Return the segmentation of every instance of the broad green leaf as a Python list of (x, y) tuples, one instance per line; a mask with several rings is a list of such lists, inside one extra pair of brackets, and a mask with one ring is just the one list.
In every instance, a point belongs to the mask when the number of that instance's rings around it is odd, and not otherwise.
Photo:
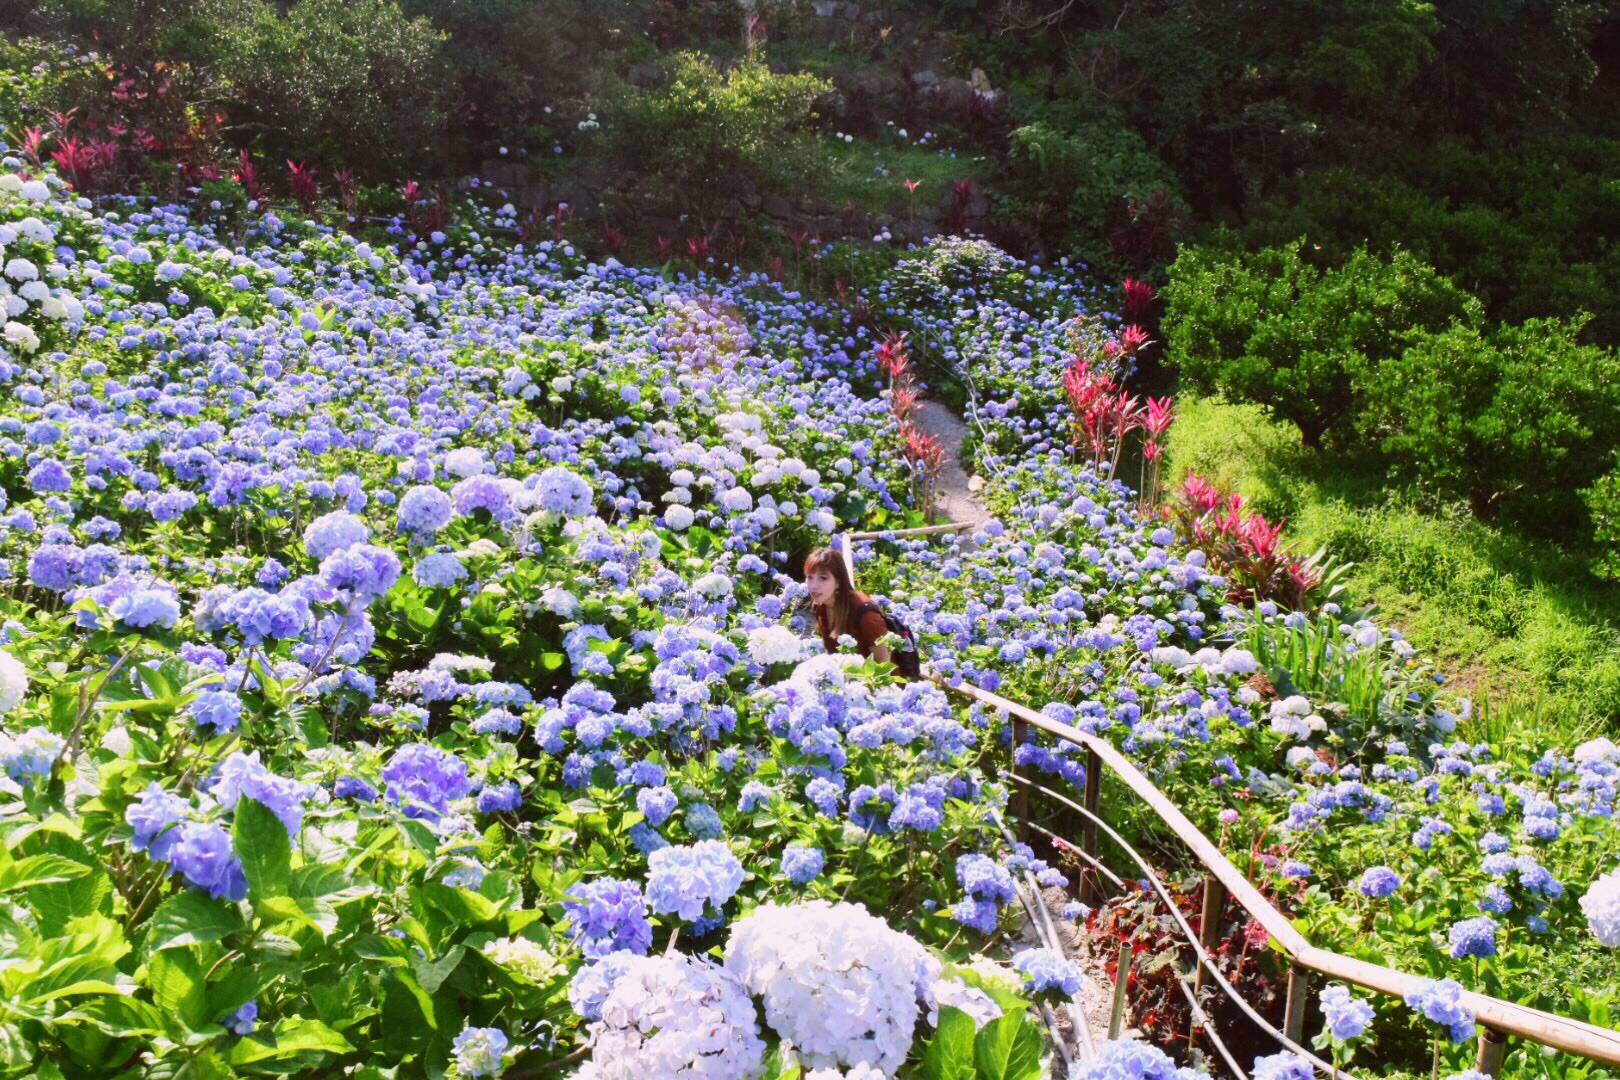
[(233, 846), (242, 863), (249, 889), (249, 896), (256, 904), (267, 897), (287, 895), (291, 872), (291, 845), (286, 828), (271, 810), (252, 798), (244, 796), (237, 803), (233, 833)]
[(158, 1008), (143, 1000), (122, 994), (111, 994), (90, 999), (79, 1004), (72, 1010), (58, 1017), (56, 1023), (62, 1024), (75, 1023), (88, 1024), (114, 1037), (129, 1037), (141, 1035), (162, 1035), (166, 1033), (165, 1018)]
[(227, 1061), (234, 1066), (268, 1062), (297, 1063), (306, 1069), (317, 1068), (323, 1055), (348, 1053), (355, 1048), (339, 1033), (317, 1020), (293, 1017), (279, 1021), (272, 1032), (257, 1032), (241, 1040), (227, 1052)]
[(324, 940), (337, 930), (338, 917), (331, 903), (323, 897), (310, 898), (281, 896), (267, 898), (255, 908), (262, 914), (288, 922), (293, 922), (314, 931)]
[(1039, 1076), (1042, 1043), (1039, 1033), (1029, 1020), (1027, 1010), (1008, 1014), (985, 1025), (976, 1038), (974, 1046), (974, 1059), (978, 1080), (1028, 1080)]
[(148, 926), (146, 945), (149, 952), (218, 940), (243, 928), (244, 924), (238, 909), (222, 900), (217, 900), (199, 892), (188, 891), (171, 898), (157, 908)]
[(28, 856), (0, 865), (0, 893), (37, 885), (70, 881), (91, 874), (91, 868), (62, 856), (45, 854)]
[(217, 1019), (206, 1015), (206, 990), (203, 971), (197, 956), (192, 949), (171, 949), (152, 954), (147, 966), (148, 980), (156, 1005), (165, 1013), (178, 1019), (190, 1029), (195, 1030)]
[(0, 1023), (0, 1069), (8, 1073), (19, 1071), (28, 1067), (34, 1062), (36, 1054), (35, 1046), (26, 1036), (20, 1026), (10, 1023)]
[(922, 1063), (923, 1080), (975, 1080), (977, 1074), (974, 1060), (976, 1027), (972, 1017), (962, 1010), (951, 1006), (940, 1006), (939, 1021), (935, 1033), (929, 1042)]
[(413, 962), (412, 966), (418, 983), (429, 994), (436, 994), (443, 984), (460, 964), (466, 950), (463, 946), (455, 945), (436, 961), (420, 959)]

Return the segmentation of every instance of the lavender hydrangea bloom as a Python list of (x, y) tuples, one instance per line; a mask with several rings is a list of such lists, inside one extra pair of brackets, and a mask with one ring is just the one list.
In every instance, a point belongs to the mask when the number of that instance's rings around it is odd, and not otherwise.
[(708, 905), (718, 912), (739, 888), (745, 875), (741, 863), (724, 844), (716, 840), (703, 840), (691, 846), (674, 846), (655, 851), (648, 856), (649, 874), (645, 893), (653, 911), (660, 914), (674, 914), (687, 922), (701, 917)]
[(406, 816), (436, 820), (448, 811), (450, 802), (467, 796), (473, 790), (465, 762), (454, 754), (428, 744), (415, 743), (399, 748), (382, 771), (388, 801), (403, 808)]
[(792, 883), (804, 885), (818, 877), (824, 868), (825, 858), (820, 848), (796, 843), (787, 846), (781, 858), (781, 871)]
[(202, 690), (187, 707), (188, 716), (200, 727), (211, 726), (215, 735), (235, 730), (240, 720), (242, 709), (242, 700), (234, 693), (227, 690)]
[(334, 511), (315, 519), (306, 529), (304, 535), (305, 550), (309, 556), (317, 562), (321, 562), (334, 553), (356, 544), (366, 543), (370, 536), (370, 529), (361, 519), (345, 511)]
[(134, 831), (133, 844), (136, 850), (145, 852), (155, 861), (168, 862), (173, 848), (180, 835), (175, 827), (184, 821), (191, 808), (188, 801), (163, 789), (156, 781), (152, 781), (144, 793), (126, 808), (125, 819)]
[(1387, 898), (1399, 889), (1402, 880), (1395, 872), (1384, 866), (1373, 866), (1364, 871), (1359, 881), (1358, 888), (1363, 895), (1378, 899)]
[(1160, 1048), (1131, 1039), (1117, 1039), (1104, 1042), (1095, 1057), (1076, 1064), (1070, 1075), (1075, 1080), (1198, 1080), (1203, 1075), (1188, 1067), (1179, 1067)]
[(603, 878), (574, 887), (564, 901), (569, 920), (577, 934), (582, 953), (588, 959), (599, 959), (620, 951), (640, 955), (646, 954), (652, 943), (652, 927), (646, 916), (647, 907), (641, 890), (633, 883), (611, 878)]
[(387, 593), (398, 579), (401, 569), (399, 558), (391, 550), (368, 544), (355, 544), (329, 554), (321, 564), (320, 572), (322, 580), (332, 588), (349, 591), (355, 598), (364, 602)]
[(1013, 956), (1012, 965), (1024, 978), (1026, 990), (1033, 995), (1037, 996), (1051, 992), (1065, 998), (1072, 998), (1078, 991), (1083, 980), (1081, 970), (1078, 965), (1050, 949), (1035, 948), (1025, 950)]
[(454, 515), (454, 502), (449, 494), (437, 488), (426, 485), (412, 486), (400, 499), (397, 508), (397, 520), (400, 530), (428, 538), (450, 523)]
[(228, 1016), (223, 1018), (219, 1021), (221, 1025), (234, 1034), (241, 1036), (251, 1034), (255, 1027), (258, 1015), (258, 1006), (256, 1002), (250, 1001), (241, 1006)]
[(517, 810), (522, 805), (522, 793), (518, 783), (508, 780), (488, 786), (479, 793), (476, 804), (479, 813), (486, 814), (509, 812)]
[(1314, 1067), (1307, 1060), (1292, 1052), (1285, 1052), (1257, 1057), (1251, 1072), (1251, 1080), (1315, 1080)]
[(170, 862), (190, 886), (207, 892), (216, 899), (239, 901), (247, 896), (247, 883), (241, 862), (233, 852), (230, 835), (218, 823), (186, 821), (180, 825), (178, 839), (170, 850)]
[(1352, 997), (1348, 988), (1333, 984), (1322, 991), (1319, 1001), (1331, 1038), (1343, 1042), (1361, 1037), (1375, 1017), (1374, 1009), (1368, 1001)]
[(1426, 979), (1404, 999), (1406, 1004), (1429, 1020), (1445, 1028), (1452, 1042), (1457, 1045), (1466, 1042), (1476, 1035), (1475, 1015), (1461, 1003), (1462, 986), (1450, 978), (1441, 980)]

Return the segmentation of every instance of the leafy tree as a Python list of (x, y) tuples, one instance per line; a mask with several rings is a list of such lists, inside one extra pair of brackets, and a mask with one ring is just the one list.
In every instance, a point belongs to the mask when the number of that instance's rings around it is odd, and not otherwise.
[(1620, 358), (1614, 351), (1577, 341), (1584, 320), (1567, 321), (1546, 319), (1488, 329), (1461, 323), (1439, 332), (1407, 334), (1409, 345), (1399, 356), (1376, 359), (1358, 355), (1351, 362), (1352, 375), (1365, 400), (1359, 419), (1363, 432), (1394, 457), (1400, 471), (1450, 494), (1465, 497), (1476, 517), (1490, 520), (1510, 497), (1541, 508), (1541, 528), (1563, 520), (1575, 508), (1566, 493), (1589, 484), (1601, 473), (1620, 436)]
[(414, 157), (430, 153), (440, 137), (446, 91), (440, 60), (445, 36), (424, 19), (407, 17), (393, 0), (302, 0), (280, 15), (273, 4), (261, 6), (254, 19), (231, 33), (227, 73), (238, 105), (234, 131), (255, 133), (276, 157), (312, 158), (350, 163), (375, 172), (399, 171)]
[(601, 122), (612, 160), (631, 178), (625, 186), (647, 204), (668, 206), (695, 218), (699, 229), (706, 233), (728, 215), (729, 204), (770, 187), (783, 191), (814, 182), (814, 161), (806, 129), (816, 100), (830, 89), (828, 82), (807, 74), (776, 74), (753, 56), (724, 71), (699, 53), (677, 53), (667, 81), (649, 90), (624, 85), (604, 104)]
[(1318, 447), (1324, 435), (1352, 413), (1358, 402), (1352, 371), (1399, 356), (1399, 335), (1415, 328), (1441, 331), (1457, 320), (1471, 325), (1480, 319), (1479, 303), (1407, 251), (1385, 260), (1361, 248), (1341, 266), (1321, 270), (1304, 260), (1304, 241), (1248, 253), (1211, 245), (1185, 248), (1171, 267), (1164, 330), (1170, 359), (1194, 386), (1205, 392), (1218, 390), (1231, 400), (1261, 404), (1276, 418), (1297, 425), (1305, 446)]

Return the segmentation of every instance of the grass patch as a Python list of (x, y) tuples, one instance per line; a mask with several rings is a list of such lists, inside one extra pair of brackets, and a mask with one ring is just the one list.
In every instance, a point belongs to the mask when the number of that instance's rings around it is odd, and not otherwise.
[(1244, 495), (1269, 519), (1288, 519), (1285, 534), (1307, 553), (1320, 545), (1355, 565), (1348, 578), (1353, 604), (1376, 604), (1380, 623), (1398, 628), (1476, 700), (1473, 736), (1533, 725), (1571, 739), (1620, 731), (1620, 586), (1592, 577), (1586, 557), (1473, 520), (1462, 507), (1420, 505), (1388, 489), (1379, 461), (1302, 448), (1294, 428), (1269, 421), (1260, 408), (1182, 395), (1167, 447), (1167, 481), (1178, 486), (1190, 470)]
[(907, 179), (920, 182), (914, 196), (908, 196), (921, 216), (931, 209), (937, 210), (948, 203), (950, 186), (955, 180), (970, 179), (981, 185), (994, 176), (994, 162), (982, 155), (918, 145), (896, 137), (892, 139), (844, 141), (828, 137), (817, 150), (825, 178), (825, 197), (833, 204), (851, 203), (864, 210), (875, 213), (889, 212), (903, 219), (908, 210)]

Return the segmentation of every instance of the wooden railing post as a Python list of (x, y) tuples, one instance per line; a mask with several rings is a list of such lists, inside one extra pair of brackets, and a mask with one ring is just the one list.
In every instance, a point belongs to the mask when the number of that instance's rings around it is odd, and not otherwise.
[[(1205, 877), (1200, 929), (1200, 944), (1205, 954), (1213, 957), (1220, 940), (1220, 928), (1227, 892), (1225, 887), (1213, 873)], [(1196, 968), (1194, 983), (1195, 994), (1202, 987), (1207, 970), (1201, 961)]]
[[(1100, 788), (1102, 776), (1102, 761), (1097, 752), (1088, 747), (1087, 752), (1084, 801), (1085, 808), (1089, 814), (1097, 815), (1100, 803)], [(1096, 821), (1089, 817), (1082, 824), (1082, 850), (1093, 860), (1097, 860), (1098, 844), (1098, 833)], [(1081, 869), (1082, 883), (1081, 902), (1090, 905), (1096, 905), (1101, 895), (1101, 891), (1087, 867)]]
[(1134, 955), (1132, 947), (1128, 944), (1121, 947), (1118, 957), (1107, 1039), (1111, 1041), (1119, 1038), (1122, 1029), (1127, 988)]
[(1506, 1055), (1508, 1035), (1488, 1026), (1482, 1026), (1479, 1041), (1479, 1049), (1476, 1069), (1482, 1074), (1492, 1077), (1499, 1075)]
[(1284, 1025), (1284, 1032), (1287, 1037), (1297, 1043), (1302, 1042), (1306, 1008), (1308, 1003), (1309, 981), (1309, 972), (1297, 965), (1291, 965), (1288, 971)]
[(1012, 732), (1013, 773), (1015, 780), (1011, 796), (1012, 812), (1015, 819), (1015, 831), (1020, 840), (1027, 840), (1029, 807), (1029, 779), (1027, 767), (1017, 764), (1017, 751), (1029, 737), (1029, 724), (1023, 719), (1014, 715), (1012, 719)]

